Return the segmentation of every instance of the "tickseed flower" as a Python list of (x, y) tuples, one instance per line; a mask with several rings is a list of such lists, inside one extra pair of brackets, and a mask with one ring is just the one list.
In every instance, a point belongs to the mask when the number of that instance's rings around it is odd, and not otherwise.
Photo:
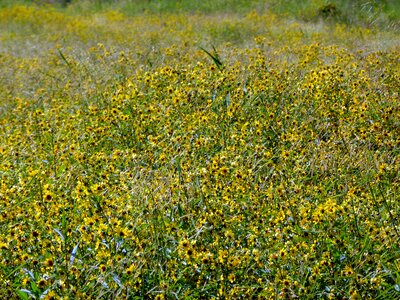
[(137, 266), (134, 264), (133, 264), (129, 266), (125, 271), (127, 275), (132, 275), (135, 270)]
[(105, 272), (107, 268), (104, 264), (102, 264), (99, 266), (99, 270), (102, 272)]
[(42, 288), (42, 289), (46, 286), (47, 282), (46, 280), (42, 278), (43, 279), (41, 279), (37, 282), (37, 286), (40, 288)]
[(50, 257), (48, 258), (44, 261), (44, 265), (47, 267), (52, 267), (54, 266), (54, 262), (53, 258)]

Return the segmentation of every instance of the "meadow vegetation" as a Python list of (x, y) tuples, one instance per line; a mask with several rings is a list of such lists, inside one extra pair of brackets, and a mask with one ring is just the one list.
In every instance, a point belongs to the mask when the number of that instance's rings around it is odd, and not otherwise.
[(400, 298), (400, 228), (399, 223), (400, 167), (400, 67), (399, 6), (396, 1), (300, 1), (180, 1), (73, 1), (69, 6), (33, 4), (29, 1), (2, 1), (0, 8), (0, 299), (389, 299)]

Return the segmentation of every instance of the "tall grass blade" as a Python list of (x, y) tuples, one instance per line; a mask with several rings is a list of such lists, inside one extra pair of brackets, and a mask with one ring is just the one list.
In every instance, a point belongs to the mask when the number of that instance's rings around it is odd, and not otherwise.
[(74, 248), (71, 254), (70, 259), (70, 265), (71, 267), (73, 263), (76, 256), (77, 251), (79, 246), (79, 241)]
[(57, 49), (59, 54), (60, 54), (60, 56), (62, 59), (67, 65), (71, 70), (72, 68), (72, 66), (71, 65), (66, 58), (62, 52), (61, 49)]
[(205, 52), (208, 56), (210, 56), (213, 61), (216, 65), (219, 70), (222, 70), (224, 67), (223, 63), (222, 63), (216, 50), (214, 46), (213, 45), (214, 54), (212, 54), (208, 51), (202, 47), (200, 47), (201, 50)]
[(55, 228), (52, 229), (59, 235), (63, 242), (65, 241), (65, 239), (63, 235), (60, 230), (59, 230)]
[(32, 280), (35, 280), (34, 273), (33, 275), (32, 271), (29, 270), (24, 268), (25, 269), (21, 269), (26, 273), (24, 274), (28, 274)]
[(113, 280), (117, 283), (120, 288), (123, 288), (124, 287), (119, 278), (117, 275), (113, 275)]

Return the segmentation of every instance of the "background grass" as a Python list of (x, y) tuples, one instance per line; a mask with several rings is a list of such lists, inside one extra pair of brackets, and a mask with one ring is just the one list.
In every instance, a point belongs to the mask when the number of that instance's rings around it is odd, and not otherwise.
[[(214, 0), (197, 1), (181, 0), (177, 1), (173, 0), (152, 1), (130, 0), (74, 0), (68, 9), (77, 13), (91, 13), (109, 9), (118, 9), (129, 15), (134, 15), (141, 14), (145, 12), (156, 13), (174, 13), (178, 12), (215, 14), (227, 12), (232, 13), (244, 13), (255, 10), (261, 13), (267, 11), (271, 11), (277, 14), (295, 18), (301, 20), (314, 22), (320, 20), (333, 20), (337, 22), (343, 22), (347, 24), (382, 28), (386, 30), (399, 30), (400, 8), (400, 2), (393, 0), (358, 0), (354, 1), (340, 0), (324, 0), (302, 1), (286, 0), (254, 1), (232, 0), (228, 1), (224, 0)], [(21, 0), (13, 1), (3, 0), (0, 5), (5, 6), (17, 3), (31, 4), (32, 3), (44, 3), (45, 1), (37, 1)]]

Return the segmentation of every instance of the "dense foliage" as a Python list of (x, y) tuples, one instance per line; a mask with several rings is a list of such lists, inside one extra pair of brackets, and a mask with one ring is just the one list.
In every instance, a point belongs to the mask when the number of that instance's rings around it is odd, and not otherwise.
[(261, 298), (394, 299), (400, 297), (399, 215), (400, 167), (400, 55), (398, 34), (386, 29), (360, 26), (329, 18), (328, 6), (317, 5), (315, 13), (322, 18), (306, 21), (277, 15), (269, 10), (211, 14), (180, 12), (146, 13), (130, 16), (111, 8), (78, 15), (72, 5), (64, 10), (50, 6), (6, 5), (0, 11), (0, 298), (85, 299), (155, 298), (160, 299), (240, 299)]

